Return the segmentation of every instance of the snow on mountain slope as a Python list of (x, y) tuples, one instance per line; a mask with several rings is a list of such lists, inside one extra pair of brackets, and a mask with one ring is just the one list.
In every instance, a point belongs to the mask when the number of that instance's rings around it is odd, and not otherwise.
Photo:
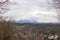
[(25, 16), (19, 19), (17, 19), (13, 22), (22, 23), (49, 23), (54, 22), (58, 22), (57, 16), (56, 15), (52, 15), (44, 14), (37, 13), (36, 15), (28, 17), (25, 17)]
[(18, 23), (39, 23), (35, 20), (31, 20), (25, 19), (26, 20), (20, 20), (16, 22)]
[(41, 22), (45, 23), (56, 22), (58, 22), (58, 18), (57, 20), (58, 17), (56, 15), (46, 14), (42, 14), (38, 13), (40, 14), (36, 13), (38, 14), (28, 17), (25, 16), (17, 21), (17, 22), (22, 23), (43, 23)]

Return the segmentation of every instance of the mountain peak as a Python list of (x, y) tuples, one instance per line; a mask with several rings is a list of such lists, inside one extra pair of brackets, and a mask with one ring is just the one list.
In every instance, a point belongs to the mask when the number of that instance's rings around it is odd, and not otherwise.
[(18, 21), (16, 22), (18, 23), (39, 23), (35, 20), (27, 19), (22, 19)]

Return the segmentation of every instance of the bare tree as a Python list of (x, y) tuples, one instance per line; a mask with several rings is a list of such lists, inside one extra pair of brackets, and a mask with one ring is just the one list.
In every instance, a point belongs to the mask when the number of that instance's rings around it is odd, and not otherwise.
[(9, 10), (12, 3), (12, 2), (9, 1), (11, 0), (0, 0), (0, 14), (3, 14)]
[(11, 2), (11, 0), (0, 0), (0, 19), (4, 19), (3, 18), (2, 14), (6, 13), (9, 9), (10, 11), (10, 7), (13, 3), (14, 6), (15, 2)]
[[(13, 23), (9, 22), (0, 22), (0, 40), (18, 40), (18, 32), (16, 27)], [(9, 17), (5, 17), (1, 15), (5, 13), (8, 11), (9, 9), (10, 11), (10, 6), (13, 4), (13, 5), (16, 4), (11, 2), (10, 0), (0, 0), (0, 20), (5, 20)], [(10, 17), (9, 21), (11, 19)]]
[(58, 17), (59, 22), (60, 20), (60, 0), (48, 0), (48, 3), (53, 6), (56, 10)]

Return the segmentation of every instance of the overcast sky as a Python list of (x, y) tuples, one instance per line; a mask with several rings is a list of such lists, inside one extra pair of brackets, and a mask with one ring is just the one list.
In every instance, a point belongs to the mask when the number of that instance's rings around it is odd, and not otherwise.
[[(53, 7), (49, 7), (49, 5), (46, 0), (16, 0), (17, 4), (15, 6), (11, 6), (11, 10), (7, 13), (8, 16), (16, 17), (14, 18), (17, 19), (28, 18), (32, 17), (30, 18), (34, 18), (34, 17), (39, 19), (37, 20), (40, 20), (42, 22), (50, 22), (48, 21), (53, 22), (57, 22), (58, 20), (57, 21), (56, 16), (57, 16), (55, 10), (51, 8)], [(7, 14), (5, 14), (5, 15), (6, 15)]]

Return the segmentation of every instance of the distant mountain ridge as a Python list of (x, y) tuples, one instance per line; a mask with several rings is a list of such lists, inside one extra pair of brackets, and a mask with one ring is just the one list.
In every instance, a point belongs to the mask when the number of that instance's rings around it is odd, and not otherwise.
[(35, 20), (25, 19), (21, 19), (17, 21), (16, 20), (12, 20), (11, 22), (22, 23), (39, 23), (39, 22)]
[[(22, 23), (55, 23), (56, 22), (57, 24), (58, 20), (54, 18), (57, 17), (55, 15), (51, 15), (47, 14), (36, 13), (35, 15), (31, 16), (22, 16), (21, 18), (17, 18), (10, 20), (11, 22)], [(48, 16), (49, 16), (49, 17), (48, 18)]]
[(54, 24), (60, 24), (60, 22), (40, 22), (34, 19), (21, 19), (17, 21), (15, 20), (11, 20), (11, 22), (20, 23), (34, 23), (39, 24), (40, 23), (47, 24), (45, 23)]

